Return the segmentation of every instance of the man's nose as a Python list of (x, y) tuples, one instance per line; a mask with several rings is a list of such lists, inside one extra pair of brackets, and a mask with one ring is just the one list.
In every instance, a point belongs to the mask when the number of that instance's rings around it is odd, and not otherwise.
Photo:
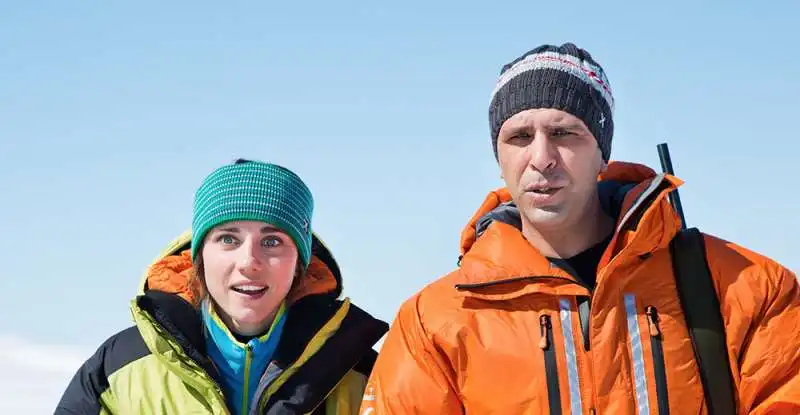
[(530, 158), (530, 163), (531, 167), (538, 171), (543, 172), (553, 169), (556, 166), (558, 158), (554, 142), (546, 133), (541, 131), (536, 133), (536, 135), (529, 146)]

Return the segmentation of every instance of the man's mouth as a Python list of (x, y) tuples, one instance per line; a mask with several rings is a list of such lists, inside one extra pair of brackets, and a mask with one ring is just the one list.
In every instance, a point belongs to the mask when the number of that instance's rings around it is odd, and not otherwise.
[(536, 187), (531, 187), (527, 189), (530, 192), (535, 194), (544, 196), (547, 195), (551, 195), (564, 188), (561, 186), (534, 186)]
[(562, 188), (556, 187), (542, 187), (540, 188), (536, 188), (531, 190), (531, 192), (538, 194), (545, 195), (550, 195), (556, 192)]

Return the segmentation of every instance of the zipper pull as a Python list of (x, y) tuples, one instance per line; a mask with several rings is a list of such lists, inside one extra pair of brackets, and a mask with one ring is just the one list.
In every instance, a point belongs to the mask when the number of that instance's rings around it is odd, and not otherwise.
[(539, 343), (539, 349), (545, 350), (549, 347), (548, 336), (547, 336), (550, 325), (550, 317), (547, 315), (541, 315), (539, 319), (540, 321), (540, 333), (541, 335)]
[(645, 312), (647, 316), (648, 326), (649, 332), (652, 338), (660, 335), (660, 330), (658, 326), (658, 316), (656, 308), (651, 305), (646, 307)]

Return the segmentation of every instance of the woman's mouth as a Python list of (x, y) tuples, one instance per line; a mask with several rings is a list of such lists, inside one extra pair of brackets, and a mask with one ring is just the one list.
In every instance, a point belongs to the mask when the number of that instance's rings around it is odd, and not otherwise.
[(241, 285), (235, 286), (230, 288), (237, 293), (244, 295), (250, 298), (257, 298), (262, 296), (268, 290), (268, 286), (250, 285)]

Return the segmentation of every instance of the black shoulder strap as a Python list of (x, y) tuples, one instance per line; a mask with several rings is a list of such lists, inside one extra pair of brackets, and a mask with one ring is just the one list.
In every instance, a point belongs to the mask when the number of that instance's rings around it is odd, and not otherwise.
[(697, 228), (690, 228), (678, 233), (672, 241), (670, 246), (675, 278), (682, 307), (693, 345), (710, 414), (735, 414), (736, 403), (725, 337), (725, 328), (721, 313), (719, 301), (707, 262), (703, 236)]

